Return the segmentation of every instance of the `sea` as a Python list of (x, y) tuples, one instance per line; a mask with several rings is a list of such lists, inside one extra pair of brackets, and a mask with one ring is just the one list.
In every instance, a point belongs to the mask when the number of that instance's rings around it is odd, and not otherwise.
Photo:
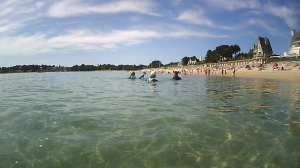
[[(50, 73), (24, 73), (0, 74), (0, 167), (7, 168), (13, 167), (20, 168), (116, 168), (207, 168), (211, 167), (224, 168), (250, 168), (254, 167), (265, 168), (283, 167), (294, 168), (300, 168), (300, 84), (285, 81), (231, 77), (232, 76), (179, 75), (183, 79), (179, 81), (172, 81), (173, 74), (157, 73), (158, 82), (150, 83), (142, 79), (129, 80), (129, 72), (52, 72)], [(137, 78), (143, 74), (136, 71)]]

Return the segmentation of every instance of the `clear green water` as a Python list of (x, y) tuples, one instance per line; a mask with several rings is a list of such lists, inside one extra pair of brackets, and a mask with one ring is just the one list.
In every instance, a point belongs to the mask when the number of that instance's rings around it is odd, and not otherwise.
[(300, 85), (296, 83), (268, 80), (192, 75), (183, 76), (183, 81), (175, 81), (169, 80), (173, 74), (158, 74), (159, 83), (151, 84), (138, 80), (132, 80), (124, 79), (130, 74), (123, 72), (70, 72), (68, 73), (33, 73), (0, 75), (0, 167), (34, 167), (38, 168), (69, 167), (110, 167), (114, 168), (151, 167), (276, 167), (293, 167), (298, 168), (300, 163)]

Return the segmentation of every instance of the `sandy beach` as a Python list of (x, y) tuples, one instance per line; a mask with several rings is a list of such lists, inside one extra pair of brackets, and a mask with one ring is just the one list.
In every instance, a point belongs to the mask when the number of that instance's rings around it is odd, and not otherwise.
[[(270, 79), (287, 81), (292, 82), (299, 82), (300, 84), (300, 66), (298, 65), (289, 65), (285, 62), (278, 62), (278, 67), (281, 68), (283, 64), (284, 66), (284, 70), (279, 70), (277, 69), (273, 70), (273, 63), (267, 64), (266, 65), (263, 69), (256, 67), (251, 67), (251, 70), (247, 68), (244, 66), (239, 67), (235, 67), (236, 70), (235, 77), (252, 78), (257, 78)], [(187, 76), (188, 75), (205, 75), (204, 69), (202, 67), (202, 72), (200, 67), (198, 66), (186, 66), (179, 69), (175, 68), (159, 69), (152, 69), (159, 73), (173, 73), (173, 71), (177, 71), (180, 70), (181, 74), (178, 76), (183, 76), (185, 71)], [(222, 75), (222, 69), (212, 68), (210, 70), (210, 75), (222, 76), (226, 76), (231, 77), (233, 76), (232, 69), (226, 69), (226, 75), (224, 70)], [(152, 70), (151, 69), (147, 69), (143, 71), (149, 72)]]

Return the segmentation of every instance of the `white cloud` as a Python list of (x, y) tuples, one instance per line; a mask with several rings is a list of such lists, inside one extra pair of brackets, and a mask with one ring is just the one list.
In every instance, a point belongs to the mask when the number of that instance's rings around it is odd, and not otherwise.
[(17, 55), (30, 55), (42, 53), (48, 53), (52, 52), (52, 49), (46, 46), (46, 44), (45, 35), (37, 34), (36, 35), (30, 36), (26, 36), (22, 35), (13, 37), (2, 37), (0, 40), (0, 48), (1, 54), (2, 56)]
[(215, 25), (210, 21), (204, 17), (204, 11), (199, 9), (200, 10), (188, 10), (180, 14), (178, 18), (175, 20), (177, 20), (192, 24), (208, 26), (211, 27)]
[(121, 47), (139, 44), (147, 42), (153, 39), (170, 38), (195, 37), (218, 38), (225, 38), (229, 36), (223, 35), (214, 35), (204, 32), (192, 31), (187, 29), (181, 28), (177, 28), (173, 27), (167, 31), (162, 31), (146, 29), (118, 30), (114, 30), (110, 32), (93, 32), (86, 30), (74, 30), (66, 32), (66, 34), (54, 37), (47, 39), (47, 34), (41, 34), (41, 33), (30, 36), (26, 35), (23, 35), (11, 37), (5, 37), (0, 39), (0, 56), (19, 55), (29, 55), (45, 53), (57, 53), (68, 52), (76, 50), (95, 50), (116, 49)]
[(248, 19), (248, 24), (251, 25), (258, 25), (266, 29), (267, 31), (268, 29), (271, 33), (275, 33), (276, 31), (277, 30), (269, 26), (268, 25), (267, 23), (261, 20), (257, 19), (250, 19), (249, 21)]
[(8, 14), (13, 11), (12, 4), (14, 4), (16, 0), (5, 0), (1, 3), (0, 4), (0, 16), (3, 16)]
[[(296, 26), (297, 21), (296, 13), (292, 8), (289, 8), (285, 6), (276, 6), (272, 4), (266, 4), (265, 9), (267, 13), (271, 14), (280, 18), (283, 19), (290, 28), (295, 28)], [(298, 17), (299, 19), (299, 16)]]
[(136, 16), (134, 16), (130, 18), (130, 20), (136, 22), (141, 20), (141, 18)]
[(120, 1), (112, 2), (104, 4), (98, 5), (91, 5), (84, 3), (80, 0), (63, 0), (51, 6), (48, 12), (48, 16), (51, 17), (67, 17), (72, 16), (85, 15), (95, 13), (114, 13), (129, 12), (133, 12), (142, 14), (149, 15), (159, 16), (160, 15), (152, 11), (155, 5), (152, 1), (145, 0), (141, 1), (136, 0)]
[(180, 14), (176, 20), (178, 20), (186, 23), (198, 25), (210, 27), (223, 29), (228, 30), (234, 30), (234, 28), (233, 27), (219, 26), (215, 24), (211, 21), (204, 17), (204, 11), (200, 9), (197, 10), (188, 10)]
[(260, 2), (257, 0), (208, 0), (210, 1), (204, 0), (207, 3), (212, 6), (222, 8), (229, 10), (234, 10), (244, 8), (253, 8), (251, 9), (259, 8), (260, 6)]
[(293, 8), (285, 6), (279, 6), (274, 4), (267, 0), (264, 4), (262, 0), (262, 4), (259, 0), (214, 0), (206, 1), (202, 0), (211, 6), (220, 8), (228, 10), (236, 10), (245, 8), (246, 9), (252, 9), (254, 10), (247, 13), (246, 14), (246, 15), (251, 14), (256, 14), (256, 15), (264, 13), (265, 14), (269, 14), (280, 18), (283, 19), (290, 28), (296, 28), (297, 19), (295, 19), (300, 17), (296, 16), (297, 14)]
[[(13, 8), (4, 8), (6, 9), (1, 10), (0, 15), (1, 16), (7, 15), (8, 14), (12, 12), (13, 12)], [(1, 8), (0, 7), (0, 9), (1, 9)]]
[(35, 7), (39, 9), (43, 6), (44, 6), (45, 3), (41, 1), (35, 3)]
[(44, 2), (37, 2), (34, 4), (32, 4), (32, 0), (3, 0), (5, 1), (0, 4), (0, 16), (5, 16), (9, 14), (24, 13), (30, 13), (35, 11), (41, 8), (44, 4)]
[(247, 13), (244, 14), (246, 15), (258, 15), (262, 14), (261, 11), (255, 10), (253, 10)]
[(12, 32), (20, 28), (21, 26), (22, 28), (22, 24), (18, 23), (10, 23), (6, 24), (2, 24), (2, 26), (0, 23), (0, 35), (4, 33)]
[(3, 23), (4, 24), (8, 23), (8, 20), (0, 20), (0, 27)]
[(179, 5), (181, 2), (181, 0), (172, 0), (172, 5)]
[(32, 6), (34, 7), (27, 7), (26, 9), (26, 7), (22, 9), (23, 8), (19, 9), (19, 11), (17, 12), (24, 13), (30, 13), (34, 12), (38, 10), (42, 7), (43, 7), (45, 3), (40, 1), (38, 2), (37, 2)]
[(4, 2), (0, 3), (0, 16), (3, 16), (8, 14), (12, 12), (13, 12), (13, 4), (17, 1), (15, 0), (5, 0), (7, 1), (2, 1)]

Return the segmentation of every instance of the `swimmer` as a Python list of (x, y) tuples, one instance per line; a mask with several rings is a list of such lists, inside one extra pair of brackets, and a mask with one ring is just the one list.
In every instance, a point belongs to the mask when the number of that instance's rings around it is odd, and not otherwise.
[(146, 80), (150, 82), (154, 82), (158, 81), (156, 78), (156, 73), (157, 72), (153, 71), (150, 73), (150, 78)]
[(235, 77), (235, 73), (236, 71), (234, 66), (232, 73), (232, 76)]
[(134, 71), (130, 71), (130, 77), (127, 79), (136, 79), (135, 72)]
[(174, 75), (172, 79), (175, 80), (181, 80), (181, 79), (178, 75), (178, 71), (174, 71)]

